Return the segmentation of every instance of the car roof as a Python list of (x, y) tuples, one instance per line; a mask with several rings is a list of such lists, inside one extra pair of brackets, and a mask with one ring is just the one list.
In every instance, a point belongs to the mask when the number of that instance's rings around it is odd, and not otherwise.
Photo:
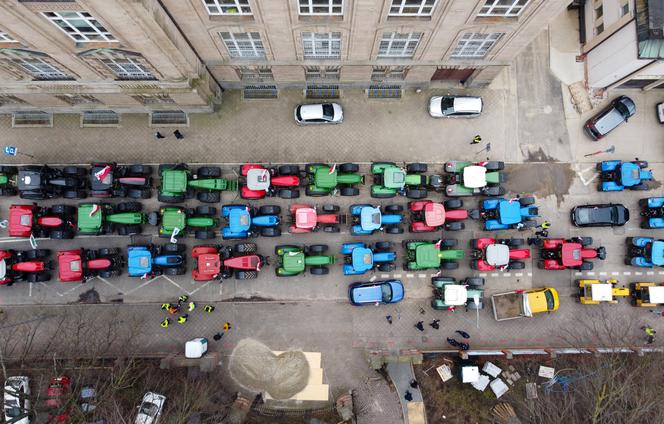
[(300, 105), (300, 115), (303, 120), (317, 119), (321, 119), (323, 116), (323, 104), (309, 104), (305, 105)]
[(482, 109), (482, 101), (481, 97), (461, 96), (452, 96), (454, 99), (454, 108), (456, 112), (480, 112)]

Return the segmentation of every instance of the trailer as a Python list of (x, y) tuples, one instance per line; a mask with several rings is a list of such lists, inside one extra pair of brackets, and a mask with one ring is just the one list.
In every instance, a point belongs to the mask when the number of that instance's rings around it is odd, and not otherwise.
[(539, 289), (521, 290), (516, 290), (492, 295), (491, 300), (495, 321), (501, 321), (526, 317), (531, 317), (536, 314), (546, 312), (552, 312), (557, 310), (559, 306), (559, 297), (557, 291), (552, 288), (537, 288)]

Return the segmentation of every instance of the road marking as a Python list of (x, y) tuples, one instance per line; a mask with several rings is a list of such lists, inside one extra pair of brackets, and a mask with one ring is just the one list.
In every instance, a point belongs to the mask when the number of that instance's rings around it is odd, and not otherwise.
[(394, 277), (397, 278), (401, 278), (402, 276), (402, 274), (395, 274)]
[(187, 291), (186, 289), (182, 287), (174, 281), (171, 279), (165, 276), (162, 276), (162, 278), (174, 285), (186, 293)]
[(389, 274), (381, 274), (381, 278), (389, 278)]
[(607, 275), (607, 272), (599, 272), (599, 275), (604, 276), (602, 275)]
[(33, 296), (32, 295), (33, 283), (29, 283), (29, 297)]
[(634, 272), (634, 275), (643, 275), (643, 272)]
[(594, 277), (595, 273), (596, 272), (587, 272), (587, 275), (593, 275)]
[(532, 277), (533, 273), (532, 275), (532, 272), (528, 272), (527, 276), (528, 275), (530, 277)]
[(493, 273), (492, 272), (491, 277), (496, 277), (500, 274), (496, 273)]
[(124, 295), (128, 295), (151, 283), (156, 280), (162, 277), (160, 276), (158, 276), (156, 277), (146, 281), (138, 286), (124, 293)]
[(415, 275), (411, 273), (407, 273), (406, 276), (406, 278), (413, 278), (414, 276)]
[(575, 272), (576, 277), (577, 276), (580, 276), (584, 273), (580, 272)]
[(658, 274), (660, 275), (664, 275), (664, 271), (659, 271)]
[(487, 273), (481, 273), (480, 272), (479, 277), (486, 277), (487, 275)]
[(648, 275), (654, 275), (654, 272), (653, 271), (649, 271), (645, 273)]
[(124, 295), (125, 294), (122, 289), (109, 282), (105, 279), (100, 277), (95, 277), (104, 283), (108, 285), (116, 290), (122, 295)]
[(617, 276), (621, 273), (617, 272), (612, 272), (611, 275), (616, 276)]
[(515, 273), (514, 275), (517, 277), (519, 277), (523, 276), (523, 273)]
[(596, 169), (594, 168), (596, 167), (592, 166), (585, 169), (578, 171), (576, 171), (576, 174), (579, 178), (584, 186), (587, 186), (591, 183), (598, 177), (599, 173), (595, 172), (593, 174), (587, 181), (583, 175), (589, 171)]
[(627, 271), (622, 273), (624, 274), (622, 275), (631, 275), (631, 272)]
[(376, 276), (375, 275), (371, 277), (369, 281), (372, 282), (376, 280)]
[(216, 280), (209, 280), (204, 284), (192, 291), (188, 293), (188, 295), (192, 295), (198, 291), (202, 289), (210, 284)]
[(511, 275), (511, 273), (504, 273), (504, 277), (510, 277)]
[(417, 275), (419, 276), (417, 277), (422, 278), (426, 278), (427, 276), (427, 274), (421, 273)]

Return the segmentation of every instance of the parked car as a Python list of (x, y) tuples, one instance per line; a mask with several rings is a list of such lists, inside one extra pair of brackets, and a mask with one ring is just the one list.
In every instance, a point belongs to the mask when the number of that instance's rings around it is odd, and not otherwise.
[(141, 404), (138, 408), (139, 410), (138, 414), (135, 420), (135, 424), (153, 424), (157, 423), (161, 414), (166, 398), (165, 396), (152, 392), (147, 392), (143, 397)]
[(629, 211), (623, 204), (592, 204), (590, 205), (582, 205), (574, 207), (571, 212), (571, 219), (573, 224), (578, 227), (622, 226), (629, 222)]
[(329, 124), (337, 124), (343, 122), (343, 114), (342, 107), (336, 103), (324, 103), (320, 104), (312, 104), (298, 105), (294, 111), (295, 120), (298, 125)]
[(612, 101), (607, 107), (587, 121), (584, 128), (589, 137), (596, 141), (604, 137), (610, 132), (625, 122), (636, 113), (636, 106), (632, 99), (626, 96), (620, 96)]
[(660, 103), (659, 102), (656, 106), (656, 111), (658, 120), (660, 124), (664, 124), (664, 102)]
[(479, 116), (483, 109), (483, 102), (481, 97), (467, 96), (434, 96), (430, 98), (429, 107), (429, 112), (432, 117), (437, 118), (445, 117), (448, 118), (453, 118), (457, 117), (462, 118), (473, 118)]
[(400, 302), (404, 297), (404, 288), (401, 280), (387, 280), (385, 281), (379, 281), (360, 283), (354, 283), (349, 286), (349, 297), (351, 304), (358, 306), (369, 304), (388, 304)]
[(65, 375), (51, 378), (48, 386), (47, 393), (46, 406), (51, 409), (48, 414), (49, 423), (64, 423), (68, 422), (70, 413), (70, 407), (68, 404), (69, 397), (71, 392), (71, 379)]
[(4, 410), (5, 422), (11, 422), (17, 424), (30, 424), (30, 419), (28, 413), (30, 409), (30, 402), (28, 398), (30, 394), (29, 383), (29, 378), (26, 376), (12, 376), (5, 381), (4, 388)]

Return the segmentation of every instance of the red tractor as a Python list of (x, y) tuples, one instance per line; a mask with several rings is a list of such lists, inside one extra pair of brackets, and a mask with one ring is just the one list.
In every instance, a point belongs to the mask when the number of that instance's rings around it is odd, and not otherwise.
[(11, 205), (9, 209), (9, 225), (8, 232), (10, 237), (29, 237), (32, 235), (37, 238), (70, 239), (74, 237), (76, 229), (76, 218), (77, 208), (67, 205), (56, 205), (49, 207), (39, 207), (35, 204), (30, 205)]
[(604, 260), (606, 257), (606, 252), (605, 248), (601, 246), (596, 248), (589, 247), (593, 242), (592, 237), (576, 237), (571, 239), (545, 239), (537, 243), (541, 246), (540, 257), (538, 264), (539, 269), (555, 270), (574, 269), (582, 271), (593, 270), (594, 264), (589, 260), (596, 259)]
[(517, 238), (505, 239), (482, 238), (470, 240), (470, 245), (472, 249), (471, 254), (471, 268), (480, 271), (485, 271), (519, 269), (525, 269), (525, 259), (529, 259), (531, 255), (529, 248), (518, 248), (524, 244), (524, 239)]
[(102, 248), (97, 250), (80, 249), (61, 251), (58, 252), (58, 262), (59, 278), (60, 282), (84, 282), (93, 277), (110, 278), (121, 274), (124, 264), (124, 259), (119, 249), (115, 248)]
[(303, 204), (292, 204), (290, 208), (291, 224), (289, 228), (289, 232), (294, 234), (315, 232), (321, 229), (325, 232), (332, 233), (339, 233), (341, 224), (345, 223), (345, 215), (339, 215), (340, 208), (335, 205), (325, 204), (320, 208), (323, 213), (319, 213), (314, 206)]
[(444, 229), (450, 231), (456, 231), (465, 229), (465, 225), (462, 221), (469, 217), (469, 212), (463, 208), (463, 201), (459, 199), (451, 199), (442, 203), (434, 202), (430, 200), (413, 201), (408, 204), (411, 222), (409, 230), (414, 233), (425, 232), (432, 232)]
[(51, 275), (48, 271), (51, 267), (51, 262), (46, 259), (51, 255), (51, 251), (47, 249), (35, 249), (26, 251), (0, 250), (0, 285), (4, 285), (11, 286), (14, 282), (23, 281), (27, 281), (31, 283), (50, 281)]
[(194, 247), (192, 253), (195, 263), (192, 274), (194, 281), (205, 281), (226, 279), (230, 278), (234, 275), (236, 279), (242, 280), (253, 279), (257, 278), (259, 272), (262, 267), (267, 261), (263, 256), (256, 254), (257, 246), (252, 243), (239, 243), (232, 247), (228, 246), (215, 246), (207, 245)]
[(291, 199), (298, 198), (300, 194), (299, 188), (301, 184), (300, 171), (298, 165), (284, 165), (277, 167), (267, 168), (258, 164), (243, 164), (240, 170), (242, 181), (240, 194), (243, 199), (261, 199), (267, 196), (278, 196), (285, 199)]

